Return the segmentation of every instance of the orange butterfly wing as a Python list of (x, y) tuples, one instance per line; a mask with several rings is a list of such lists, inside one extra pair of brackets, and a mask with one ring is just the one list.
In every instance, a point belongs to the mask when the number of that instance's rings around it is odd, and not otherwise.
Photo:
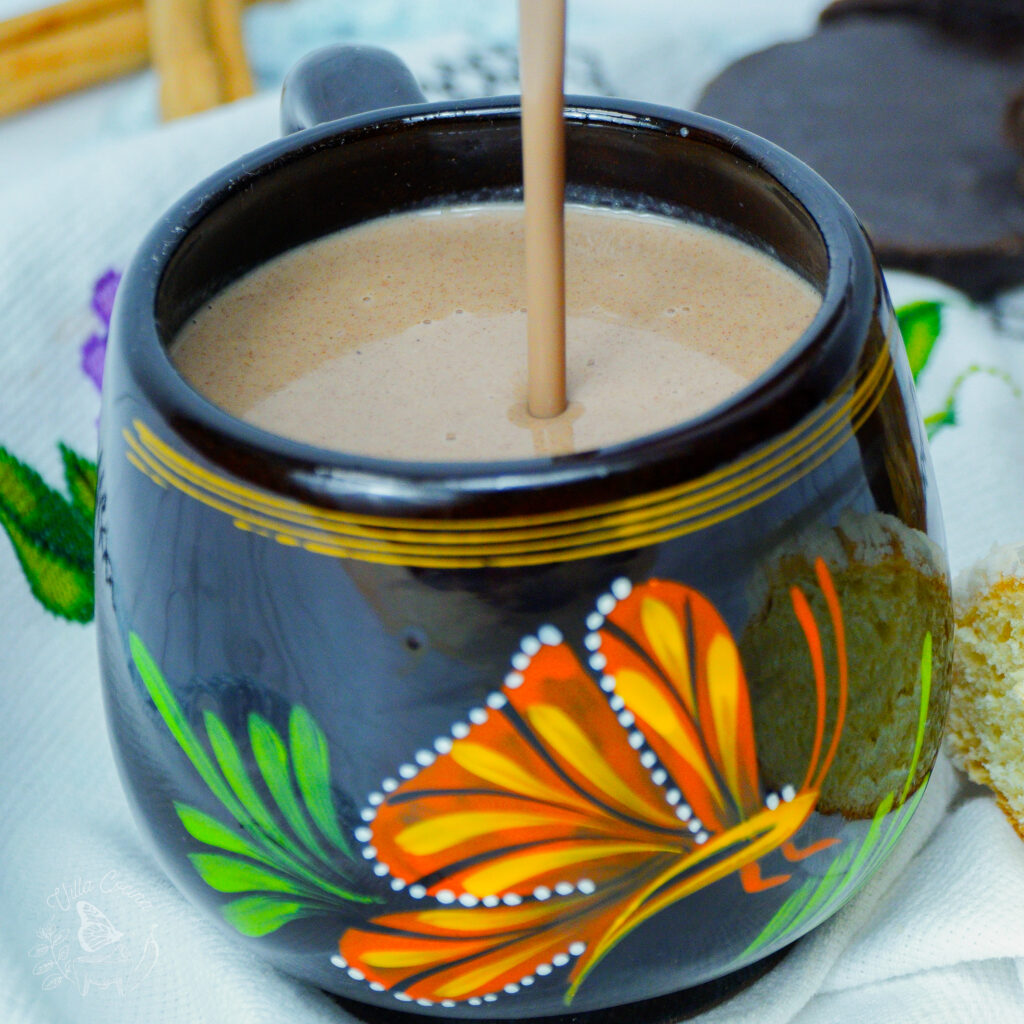
[(457, 738), (436, 743), (437, 751), (416, 755), (427, 766), (404, 768), (411, 778), (386, 782), (378, 805), (363, 816), (374, 819), (359, 832), (368, 852), (399, 882), (421, 886), (425, 894), (459, 898), (470, 905), (476, 900), (573, 891), (581, 882), (590, 889), (629, 870), (631, 865), (664, 851), (679, 849), (679, 820), (630, 745), (629, 735), (567, 645), (532, 644), (502, 689), (469, 714), (471, 724), (454, 727)]
[(635, 587), (611, 609), (601, 625), (587, 637), (587, 645), (604, 657), (603, 673), (614, 679), (614, 693), (619, 696), (697, 817), (711, 833), (721, 831), (762, 810), (750, 700), (739, 654), (728, 627), (713, 605), (698, 592), (677, 583), (655, 580)]

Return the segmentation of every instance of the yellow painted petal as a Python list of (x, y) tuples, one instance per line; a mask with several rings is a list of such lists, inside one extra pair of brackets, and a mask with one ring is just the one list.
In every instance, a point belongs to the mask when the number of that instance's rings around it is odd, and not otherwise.
[[(625, 782), (586, 733), (562, 709), (550, 704), (538, 704), (527, 709), (528, 720), (536, 734), (559, 756), (575, 768), (587, 782), (619, 805), (626, 808), (642, 820), (647, 821), (651, 815), (649, 807)], [(639, 755), (629, 746), (623, 731), (620, 752), (629, 757), (636, 759)]]
[(644, 599), (641, 608), (641, 621), (644, 632), (652, 650), (665, 672), (672, 681), (691, 714), (696, 715), (694, 695), (686, 642), (676, 613), (662, 601), (649, 597)]
[(647, 725), (659, 733), (666, 741), (693, 769), (712, 793), (719, 794), (719, 786), (709, 768), (703, 750), (695, 744), (677, 711), (666, 698), (660, 687), (641, 673), (631, 669), (622, 669), (616, 675), (616, 693), (621, 696), (627, 708)]
[(443, 961), (447, 958), (444, 951), (435, 946), (418, 949), (412, 948), (385, 948), (377, 950), (368, 950), (361, 955), (362, 964), (376, 969), (390, 970), (414, 967), (426, 967)]
[(466, 740), (454, 744), (449, 756), (460, 766), (485, 781), (496, 785), (507, 791), (564, 806), (580, 806), (581, 802), (573, 799), (568, 792), (547, 786), (514, 761), (496, 751), (477, 743)]
[(478, 988), (486, 986), (495, 978), (499, 977), (512, 968), (521, 964), (525, 967), (530, 958), (532, 948), (543, 948), (550, 940), (545, 938), (524, 949), (517, 945), (512, 953), (500, 960), (490, 960), (483, 966), (476, 969), (463, 971), (446, 984), (436, 987), (435, 999), (460, 999)]
[(738, 796), (742, 791), (740, 774), (741, 770), (737, 757), (736, 733), (739, 720), (739, 705), (742, 692), (745, 696), (745, 687), (738, 653), (731, 638), (720, 633), (714, 636), (709, 646), (707, 655), (708, 689), (716, 736), (728, 785), (731, 792)]
[(519, 829), (551, 825), (564, 820), (564, 812), (560, 813), (553, 809), (551, 814), (529, 813), (517, 813), (501, 811), (469, 811), (438, 815), (405, 828), (396, 835), (395, 841), (403, 850), (414, 856), (431, 855), (456, 846), (480, 836), (500, 832), (510, 833)]
[(498, 860), (465, 877), (463, 884), (467, 892), (480, 897), (508, 892), (539, 876), (562, 870), (571, 866), (591, 864), (614, 857), (648, 856), (676, 848), (666, 844), (644, 843), (574, 842), (566, 844), (559, 849), (543, 849), (504, 855)]
[(442, 932), (484, 934), (497, 934), (519, 930), (551, 917), (553, 902), (523, 903), (515, 908), (506, 906), (465, 908), (461, 907), (442, 907), (415, 913), (416, 924)]
[[(578, 962), (573, 971), (573, 982), (568, 992), (570, 999), (593, 968), (624, 936), (664, 909), (768, 854), (793, 836), (807, 819), (819, 797), (817, 791), (801, 791), (792, 802), (780, 804), (775, 810), (765, 810), (703, 844), (678, 861), (632, 898), (616, 920)], [(712, 858), (717, 858), (697, 872), (693, 869)], [(680, 874), (685, 876), (682, 880), (671, 884)], [(727, 853), (731, 847), (739, 847)]]

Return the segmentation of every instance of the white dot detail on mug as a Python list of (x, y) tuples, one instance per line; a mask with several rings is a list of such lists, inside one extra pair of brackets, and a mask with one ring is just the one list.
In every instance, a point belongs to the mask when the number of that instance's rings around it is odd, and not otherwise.
[(558, 628), (550, 624), (546, 624), (538, 630), (538, 638), (544, 646), (557, 646), (563, 642), (563, 634)]
[(520, 648), (524, 654), (531, 658), (537, 654), (541, 648), (541, 642), (537, 637), (530, 635), (523, 637), (520, 643)]

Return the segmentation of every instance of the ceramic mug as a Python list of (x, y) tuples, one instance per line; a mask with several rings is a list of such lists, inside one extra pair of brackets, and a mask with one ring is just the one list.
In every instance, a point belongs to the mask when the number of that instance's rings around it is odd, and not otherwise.
[(288, 80), (284, 121), (295, 133), (224, 168), (173, 207), (145, 241), (122, 281), (107, 355), (96, 554), (99, 640), (110, 734), (133, 810), (175, 884), (219, 923), (277, 966), (345, 998), (432, 1015), (515, 1018), (600, 1009), (696, 986), (770, 956), (828, 917), (854, 893), (888, 853), (919, 801), (937, 750), (946, 706), (951, 610), (940, 520), (924, 435), (896, 321), (864, 233), (845, 204), (809, 169), (765, 141), (703, 116), (636, 103), (569, 99), (566, 108), (568, 196), (577, 201), (642, 209), (717, 225), (773, 254), (820, 290), (822, 304), (809, 329), (771, 369), (722, 405), (678, 427), (598, 451), (504, 463), (421, 464), (357, 457), (284, 439), (234, 419), (192, 390), (168, 360), (167, 345), (192, 311), (240, 275), (293, 246), (374, 217), (458, 201), (507, 200), (520, 192), (519, 111), (515, 99), (424, 105), (409, 74), (372, 51), (331, 51), (307, 62)]

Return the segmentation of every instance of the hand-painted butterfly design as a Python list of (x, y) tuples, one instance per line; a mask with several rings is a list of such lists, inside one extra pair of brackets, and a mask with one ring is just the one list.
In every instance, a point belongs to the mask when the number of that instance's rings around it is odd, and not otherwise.
[(840, 738), (847, 701), (846, 645), (839, 602), (825, 564), (819, 560), (815, 569), (833, 630), (837, 684), (833, 732), (826, 748), (828, 685), (822, 637), (805, 593), (794, 587), (790, 595), (813, 665), (817, 703), (816, 730), (810, 762), (800, 783), (765, 795), (759, 778), (751, 708), (738, 650), (726, 624), (710, 601), (692, 589), (671, 581), (615, 582), (586, 621), (587, 668), (553, 625), (524, 639), (503, 685), (429, 750), (420, 751), (370, 796), (356, 835), (378, 875), (425, 906), (379, 916), (342, 934), (335, 963), (376, 990), (420, 1005), (491, 1002), (571, 963), (566, 1003), (614, 945), (651, 917), (709, 884), (735, 874), (750, 894), (788, 882), (789, 874), (763, 875), (758, 861), (774, 849), (793, 862), (838, 842), (831, 838), (800, 849), (792, 842), (815, 806)]

